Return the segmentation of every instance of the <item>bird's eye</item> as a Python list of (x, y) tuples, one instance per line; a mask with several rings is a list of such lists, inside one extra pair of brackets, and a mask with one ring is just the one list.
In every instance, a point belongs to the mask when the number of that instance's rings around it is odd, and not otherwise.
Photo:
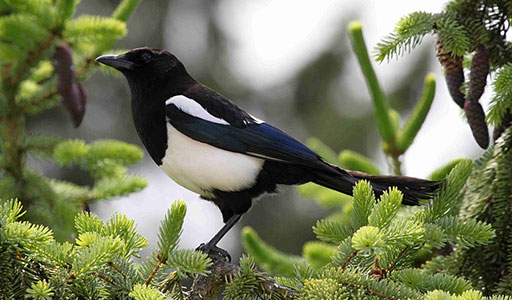
[(147, 61), (151, 60), (152, 56), (151, 54), (147, 52), (142, 52), (144, 53), (141, 53), (140, 57), (141, 61), (145, 62), (149, 62)]

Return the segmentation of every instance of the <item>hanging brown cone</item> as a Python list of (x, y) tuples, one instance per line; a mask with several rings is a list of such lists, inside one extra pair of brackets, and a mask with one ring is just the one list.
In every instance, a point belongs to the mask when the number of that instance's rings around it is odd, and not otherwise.
[(63, 42), (56, 48), (53, 58), (54, 58), (54, 65), (58, 80), (57, 85), (57, 89), (63, 100), (63, 105), (70, 114), (74, 127), (78, 127), (81, 123), (85, 114), (86, 99), (86, 95), (84, 90), (76, 81), (74, 72), (75, 70), (72, 59), (71, 49), (67, 43)]
[(464, 94), (460, 90), (465, 80), (462, 66), (457, 70), (445, 70), (445, 79), (448, 89), (450, 95), (453, 100), (459, 107), (464, 108), (464, 104), (465, 98)]
[(453, 57), (450, 52), (446, 52), (442, 44), (439, 39), (436, 39), (435, 45), (436, 45), (437, 56), (439, 60), (445, 71), (445, 79), (450, 95), (456, 104), (463, 108), (464, 108), (464, 102), (465, 98), (464, 94), (460, 90), (465, 80), (462, 63), (462, 56), (457, 56)]
[(485, 114), (482, 107), (478, 102), (474, 101), (466, 100), (464, 106), (464, 110), (469, 124), (474, 137), (476, 141), (481, 148), (486, 149), (489, 145), (489, 134), (486, 122), (485, 121)]
[(471, 100), (478, 101), (482, 95), (484, 91), (486, 84), (487, 77), (489, 72), (489, 56), (483, 45), (480, 45), (477, 47), (477, 51), (472, 60), (470, 71), (470, 76), (469, 89)]

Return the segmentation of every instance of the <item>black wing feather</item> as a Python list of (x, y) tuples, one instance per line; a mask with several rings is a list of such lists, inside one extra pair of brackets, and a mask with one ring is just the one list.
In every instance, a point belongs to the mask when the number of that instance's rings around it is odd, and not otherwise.
[(231, 125), (238, 128), (243, 128), (249, 124), (255, 124), (256, 120), (249, 114), (240, 108), (234, 103), (213, 90), (201, 84), (196, 84), (183, 93), (183, 95), (197, 102), (212, 115), (226, 121)]
[(192, 116), (182, 111), (173, 104), (166, 105), (166, 115), (170, 124), (183, 134), (197, 141), (205, 143), (224, 150), (245, 154), (257, 157), (312, 167), (326, 171), (333, 172), (331, 168), (326, 165), (316, 153), (284, 132), (266, 123), (257, 124), (253, 123), (240, 128), (229, 125), (215, 123)]

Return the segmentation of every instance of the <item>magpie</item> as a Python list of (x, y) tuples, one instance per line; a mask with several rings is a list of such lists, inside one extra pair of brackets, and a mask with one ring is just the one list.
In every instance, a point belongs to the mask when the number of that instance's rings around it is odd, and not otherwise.
[(419, 205), (419, 199), (430, 199), (440, 184), (436, 182), (404, 176), (378, 176), (342, 169), (325, 161), (316, 153), (281, 130), (251, 115), (223, 96), (193, 79), (184, 66), (174, 55), (167, 51), (146, 47), (134, 49), (121, 55), (102, 55), (95, 60), (116, 69), (124, 75), (130, 87), (132, 115), (137, 132), (152, 159), (175, 182), (200, 195), (203, 199), (211, 201), (220, 209), (225, 224), (209, 242), (201, 246), (202, 251), (219, 250), (215, 245), (239, 220), (250, 208), (254, 199), (265, 193), (275, 193), (278, 184), (295, 185), (311, 182), (350, 195), (355, 184), (361, 180), (368, 180), (372, 186), (376, 195), (380, 195), (390, 187), (395, 186), (403, 193), (403, 205)]

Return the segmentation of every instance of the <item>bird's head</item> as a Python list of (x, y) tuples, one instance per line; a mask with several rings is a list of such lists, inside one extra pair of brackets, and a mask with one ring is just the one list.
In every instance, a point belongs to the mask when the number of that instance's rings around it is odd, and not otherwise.
[(181, 85), (186, 81), (190, 81), (191, 79), (184, 66), (174, 55), (167, 51), (148, 47), (134, 49), (120, 55), (104, 55), (97, 58), (96, 61), (114, 68), (122, 73), (127, 79), (131, 89), (150, 88), (157, 86), (163, 87), (164, 86), (173, 85), (177, 87)]

